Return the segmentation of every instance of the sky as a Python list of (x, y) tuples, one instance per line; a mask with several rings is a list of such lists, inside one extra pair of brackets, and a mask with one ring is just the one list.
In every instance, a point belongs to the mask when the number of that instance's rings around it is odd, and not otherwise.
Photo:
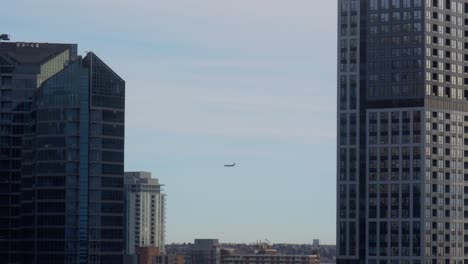
[[(253, 242), (266, 239), (275, 243), (311, 243), (316, 237), (326, 244), (335, 244), (336, 164), (336, 1), (306, 0), (88, 0), (74, 1), (52, 0), (16, 0), (2, 2), (1, 33), (10, 33), (12, 41), (74, 43), (79, 44), (79, 52), (93, 51), (126, 80), (126, 136), (125, 171), (149, 171), (163, 183), (167, 198), (167, 242), (189, 242), (196, 238), (218, 238), (223, 242)], [(234, 163), (235, 167), (226, 169), (223, 164)]]

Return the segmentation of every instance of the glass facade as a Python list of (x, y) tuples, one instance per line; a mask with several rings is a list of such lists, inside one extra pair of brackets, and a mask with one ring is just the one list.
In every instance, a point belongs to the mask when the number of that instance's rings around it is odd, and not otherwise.
[[(462, 0), (340, 0), (338, 8), (339, 27), (338, 34), (338, 88), (337, 211), (337, 242), (338, 250), (337, 263), (395, 263), (458, 264), (467, 263), (468, 211), (468, 161), (468, 102), (468, 29), (468, 4)], [(356, 188), (358, 207), (354, 215), (354, 200)], [(353, 169), (354, 165), (357, 169), (357, 175)]]
[[(16, 45), (6, 55), (0, 52), (0, 58), (16, 55), (20, 59), (27, 61), (24, 71), (31, 71), (31, 92), (28, 97), (21, 98), (25, 104), (19, 143), (19, 179), (18, 189), (21, 194), (17, 205), (19, 213), (18, 233), (12, 241), (18, 240), (16, 255), (13, 251), (7, 251), (9, 263), (88, 264), (122, 263), (123, 239), (123, 198), (124, 104), (125, 82), (92, 53), (83, 58), (76, 56), (76, 45), (34, 44), (22, 55), (17, 48), (23, 48), (21, 43), (2, 43), (2, 47)], [(110, 91), (119, 90), (114, 99), (102, 96), (100, 106), (93, 105), (92, 95), (103, 90)], [(46, 54), (32, 67), (29, 61), (31, 55), (42, 51)], [(122, 104), (109, 103), (119, 101)]]
[(383, 259), (396, 259), (410, 263), (414, 260), (421, 258), (421, 235), (420, 231), (421, 217), (421, 203), (422, 169), (421, 164), (423, 144), (421, 134), (423, 130), (422, 115), (422, 109), (415, 108), (399, 109), (373, 109), (368, 111), (367, 150), (367, 205), (367, 221), (369, 238), (367, 244), (369, 261), (379, 261)]
[(363, 231), (361, 224), (361, 219), (366, 216), (359, 209), (359, 205), (362, 199), (360, 196), (362, 186), (359, 183), (359, 176), (361, 173), (360, 161), (362, 157), (360, 151), (360, 122), (362, 122), (359, 112), (359, 97), (361, 93), (359, 85), (360, 81), (360, 67), (359, 60), (361, 52), (359, 48), (360, 38), (361, 10), (360, 5), (360, 1), (355, 0), (349, 1), (339, 1), (339, 17), (338, 66), (339, 70), (338, 83), (338, 155), (338, 186), (337, 199), (338, 203), (337, 226), (337, 239), (338, 255), (345, 256), (355, 260), (359, 259), (360, 242), (358, 234)]
[(368, 76), (367, 100), (379, 100), (421, 98), (424, 96), (424, 49), (423, 45), (424, 41), (424, 20), (423, 16), (424, 12), (422, 5), (423, 0), (402, 1), (398, 0), (379, 1), (371, 0), (369, 4), (368, 14), (368, 42), (367, 40)]
[(124, 187), (124, 125), (125, 93), (125, 82), (102, 61), (98, 57), (91, 53), (83, 60), (83, 64), (90, 69), (89, 114), (89, 220), (89, 263), (113, 264), (121, 262), (124, 245), (123, 237), (124, 233), (123, 224), (124, 201), (123, 197)]
[[(24, 248), (32, 249), (35, 247), (33, 243), (32, 225), (34, 225), (34, 209), (32, 201), (36, 194), (31, 188), (35, 183), (31, 178), (32, 168), (31, 164), (26, 161), (25, 156), (29, 161), (31, 153), (23, 150), (30, 149), (31, 141), (27, 140), (32, 100), (38, 86), (38, 80), (47, 74), (42, 67), (49, 60), (56, 60), (55, 64), (48, 67), (49, 71), (57, 72), (63, 69), (65, 61), (76, 55), (76, 45), (56, 44), (21, 43), (1, 43), (0, 48), (0, 182), (0, 256), (3, 263), (18, 263), (24, 259), (30, 259), (32, 250), (24, 252)], [(48, 195), (42, 191), (36, 195), (42, 197)]]

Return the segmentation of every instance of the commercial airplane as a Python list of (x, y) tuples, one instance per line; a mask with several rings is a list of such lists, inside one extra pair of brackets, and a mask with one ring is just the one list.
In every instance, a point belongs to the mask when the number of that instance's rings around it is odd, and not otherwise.
[(227, 167), (234, 167), (236, 163), (232, 163), (234, 164), (227, 164), (223, 166)]

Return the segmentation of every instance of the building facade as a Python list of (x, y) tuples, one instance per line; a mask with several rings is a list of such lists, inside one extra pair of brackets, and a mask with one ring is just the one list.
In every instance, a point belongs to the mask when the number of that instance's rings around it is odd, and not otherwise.
[[(57, 44), (42, 45), (35, 43), (5, 43), (0, 43), (0, 145), (0, 258), (7, 263), (18, 263), (20, 249), (21, 199), (22, 143), (24, 131), (30, 111), (30, 106), (34, 95), (42, 80), (63, 69), (65, 61), (76, 55), (77, 45)], [(56, 64), (50, 64), (50, 60), (61, 61)]]
[(185, 263), (190, 264), (221, 264), (221, 250), (218, 239), (195, 239), (194, 243), (189, 251), (188, 255), (186, 257)]
[(262, 264), (266, 263), (273, 264), (320, 264), (320, 260), (317, 256), (309, 255), (266, 255), (252, 254), (250, 255), (235, 255), (227, 256), (222, 258), (221, 264)]
[(0, 207), (1, 216), (9, 220), (0, 222), (0, 230), (10, 230), (7, 241), (0, 238), (0, 243), (9, 247), (0, 246), (0, 253), (8, 263), (68, 263), (72, 264), (97, 263), (121, 263), (123, 247), (123, 172), (125, 89), (125, 82), (91, 51), (86, 57), (77, 56), (77, 46), (69, 44), (25, 43), (0, 43), (1, 104), (6, 107), (1, 108), (2, 150), (6, 150), (2, 156), (2, 188), (8, 185), (9, 189), (2, 189), (0, 196), (9, 198), (10, 210)]
[(320, 247), (320, 240), (318, 239), (313, 239), (313, 241), (312, 246), (315, 247)]
[(237, 254), (228, 250), (221, 249), (221, 264), (263, 264), (267, 263), (272, 264), (320, 264), (320, 255), (309, 255), (287, 254), (280, 254), (275, 250), (258, 250), (253, 254)]
[(125, 255), (125, 259), (124, 264), (184, 264), (185, 260), (185, 256), (181, 255), (168, 254), (170, 255), (161, 253), (158, 247), (150, 246), (144, 247), (135, 247), (135, 254), (129, 255)]
[(163, 255), (156, 257), (156, 261), (155, 264), (184, 264), (185, 262), (185, 256), (181, 255), (177, 255), (172, 254), (168, 255)]
[(461, 0), (339, 0), (338, 11), (338, 101), (337, 194), (337, 263), (367, 263), (372, 264), (403, 263), (431, 263), (463, 264), (468, 253), (468, 246), (465, 241), (468, 234), (468, 186), (468, 49), (468, 2)]
[(157, 179), (151, 178), (151, 173), (147, 172), (125, 172), (125, 226), (126, 254), (135, 254), (135, 247), (157, 247), (162, 255), (165, 251), (165, 206), (166, 196), (162, 191), (162, 186)]
[(156, 264), (156, 260), (158, 256), (162, 256), (158, 247), (148, 246), (150, 247), (136, 247), (135, 252), (137, 256), (138, 262), (134, 263), (135, 264)]

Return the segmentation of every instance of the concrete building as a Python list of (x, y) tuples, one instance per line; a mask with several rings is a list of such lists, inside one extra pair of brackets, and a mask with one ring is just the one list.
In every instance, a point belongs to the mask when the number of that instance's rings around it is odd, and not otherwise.
[(278, 254), (277, 250), (269, 249), (265, 249), (256, 251), (255, 254), (236, 254), (231, 251), (221, 249), (221, 264), (281, 264), (320, 264), (320, 255), (298, 255)]
[(313, 243), (312, 246), (317, 247), (321, 246), (320, 245), (320, 240), (318, 239), (313, 239)]
[(219, 239), (195, 239), (194, 243), (189, 253), (186, 258), (185, 262), (188, 264), (220, 264), (221, 258), (220, 260), (220, 255), (221, 249), (219, 245)]
[(138, 261), (139, 262), (134, 264), (156, 264), (156, 261), (157, 257), (161, 255), (158, 247), (148, 246), (146, 247), (138, 247), (135, 249)]
[(468, 4), (466, 0), (338, 0), (338, 82), (337, 213), (337, 264), (364, 263), (368, 264), (409, 263), (422, 264), (435, 263), (459, 264), (467, 263), (468, 211), (468, 63)]
[(123, 191), (125, 82), (91, 51), (84, 57), (78, 56), (76, 44), (27, 43), (21, 42), (13, 43), (1, 42), (0, 47), (0, 240), (0, 258), (2, 263), (47, 264), (71, 263), (75, 264), (122, 263), (123, 237)]
[(223, 257), (221, 263), (224, 264), (263, 264), (267, 263), (272, 264), (320, 264), (319, 258), (315, 255), (267, 255), (252, 254), (248, 255), (234, 255)]
[(156, 258), (156, 264), (184, 264), (185, 262), (185, 256), (181, 255), (162, 255), (157, 257)]
[(162, 254), (165, 252), (165, 202), (166, 196), (162, 191), (162, 186), (157, 179), (151, 178), (151, 172), (125, 172), (125, 238), (126, 242), (125, 246), (126, 254), (135, 254), (135, 247), (157, 247)]
[(185, 256), (181, 255), (176, 255), (172, 254), (170, 255), (164, 254), (156, 247), (151, 246), (147, 247), (136, 247), (135, 254), (129, 255), (125, 255), (126, 261), (124, 264), (185, 264)]

